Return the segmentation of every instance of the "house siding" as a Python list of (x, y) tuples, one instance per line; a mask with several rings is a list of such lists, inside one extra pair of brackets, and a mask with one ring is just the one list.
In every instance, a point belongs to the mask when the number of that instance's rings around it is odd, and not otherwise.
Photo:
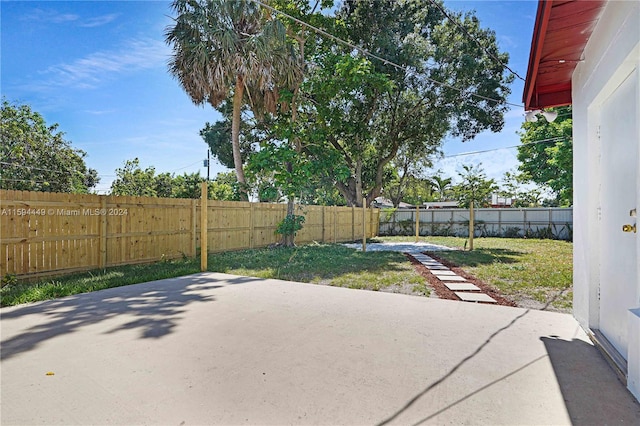
[[(600, 329), (600, 269), (602, 258), (601, 246), (603, 242), (600, 220), (601, 196), (601, 143), (599, 135), (602, 117), (602, 104), (634, 71), (633, 78), (638, 78), (640, 65), (640, 2), (634, 1), (625, 2), (609, 1), (584, 51), (584, 61), (578, 65), (573, 75), (574, 163), (574, 315), (584, 328)], [(640, 295), (640, 267), (636, 258), (635, 269), (627, 279), (635, 281), (636, 292), (632, 310), (628, 312), (628, 326), (626, 332), (629, 337), (627, 353), (621, 354), (628, 360), (628, 388), (640, 401), (640, 339), (635, 335), (640, 329), (640, 308)], [(640, 205), (640, 173), (637, 174), (636, 193), (627, 196), (635, 199), (635, 206)], [(637, 111), (640, 95), (636, 82), (634, 101), (624, 107)], [(634, 138), (624, 143), (640, 145), (640, 132)], [(636, 253), (640, 253), (640, 234), (635, 234)], [(640, 155), (635, 161), (640, 170)], [(630, 223), (634, 223), (634, 219), (629, 217)]]

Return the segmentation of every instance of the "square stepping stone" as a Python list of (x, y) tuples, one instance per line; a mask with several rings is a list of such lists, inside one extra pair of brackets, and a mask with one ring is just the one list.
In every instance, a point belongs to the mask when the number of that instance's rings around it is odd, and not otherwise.
[(486, 294), (482, 293), (475, 293), (455, 292), (456, 296), (458, 296), (461, 300), (471, 302), (478, 302), (497, 303), (495, 299), (492, 298)]
[(456, 275), (454, 276), (437, 276), (438, 279), (444, 282), (445, 281), (464, 282), (466, 282), (466, 279), (462, 277)]
[(458, 291), (481, 291), (481, 289), (475, 285), (471, 283), (465, 282), (452, 282), (450, 283), (448, 282), (443, 284), (450, 290), (455, 292)]
[(435, 261), (431, 258), (426, 256), (413, 255), (414, 258), (421, 261), (428, 261), (432, 262)]
[(447, 271), (450, 269), (445, 266), (443, 265), (438, 266), (428, 265), (424, 265), (431, 271)]
[(431, 271), (433, 275), (440, 276), (454, 276), (458, 275), (454, 272), (449, 270), (433, 270), (435, 271)]

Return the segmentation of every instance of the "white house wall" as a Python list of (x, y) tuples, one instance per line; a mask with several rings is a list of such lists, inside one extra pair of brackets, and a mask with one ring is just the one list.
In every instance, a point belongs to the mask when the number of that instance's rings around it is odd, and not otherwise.
[[(635, 76), (639, 76), (640, 60), (640, 1), (609, 1), (584, 51), (584, 61), (578, 65), (573, 75), (572, 87), (574, 130), (574, 315), (585, 328), (598, 329), (601, 322), (599, 301), (601, 241), (599, 217), (601, 193), (600, 154), (599, 127), (601, 123), (603, 102), (635, 70)], [(628, 387), (640, 400), (640, 309), (629, 313), (629, 346), (627, 354), (622, 354), (628, 361)], [(628, 277), (636, 282), (637, 291), (633, 303), (636, 308), (640, 308), (640, 266), (636, 258), (635, 276)], [(635, 84), (636, 94), (626, 107), (639, 111), (640, 94)], [(640, 173), (637, 172), (636, 193), (627, 195), (636, 200), (635, 205), (640, 206)], [(626, 143), (640, 145), (640, 133)], [(636, 253), (640, 253), (640, 234), (636, 234)], [(640, 171), (640, 156), (636, 156), (637, 167)], [(629, 218), (631, 224), (638, 220)]]

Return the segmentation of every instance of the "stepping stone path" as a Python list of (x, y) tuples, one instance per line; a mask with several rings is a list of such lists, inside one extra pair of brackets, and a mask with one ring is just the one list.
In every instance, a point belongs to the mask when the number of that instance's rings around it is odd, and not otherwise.
[(460, 300), (470, 302), (498, 303), (497, 301), (488, 295), (481, 292), (481, 289), (472, 283), (466, 281), (466, 279), (458, 275), (447, 267), (427, 255), (415, 253), (411, 255), (424, 266), (438, 279), (457, 296)]

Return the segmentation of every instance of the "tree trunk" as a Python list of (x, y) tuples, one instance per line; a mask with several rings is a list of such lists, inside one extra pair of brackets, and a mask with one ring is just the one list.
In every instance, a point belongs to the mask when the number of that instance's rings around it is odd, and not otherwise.
[(363, 192), (362, 181), (362, 161), (359, 157), (356, 162), (355, 179), (355, 207), (362, 207)]
[(355, 189), (355, 180), (353, 177), (349, 177), (346, 183), (340, 182), (336, 182), (336, 187), (340, 193), (345, 199), (348, 207), (356, 206), (358, 204), (358, 200), (355, 197), (356, 192)]
[[(286, 217), (294, 217), (294, 203), (295, 197), (291, 195), (287, 195), (288, 200), (287, 201), (287, 208)], [(286, 247), (292, 247), (295, 245), (294, 242), (295, 234), (283, 234), (283, 245)], [(292, 169), (293, 167), (291, 161), (286, 163), (287, 170), (291, 175)]]
[(233, 100), (232, 129), (232, 144), (234, 164), (237, 178), (240, 188), (240, 196), (241, 200), (247, 201), (248, 199), (245, 176), (244, 174), (242, 158), (240, 149), (239, 138), (241, 115), (242, 102), (244, 91), (244, 85), (242, 76), (237, 76)]

